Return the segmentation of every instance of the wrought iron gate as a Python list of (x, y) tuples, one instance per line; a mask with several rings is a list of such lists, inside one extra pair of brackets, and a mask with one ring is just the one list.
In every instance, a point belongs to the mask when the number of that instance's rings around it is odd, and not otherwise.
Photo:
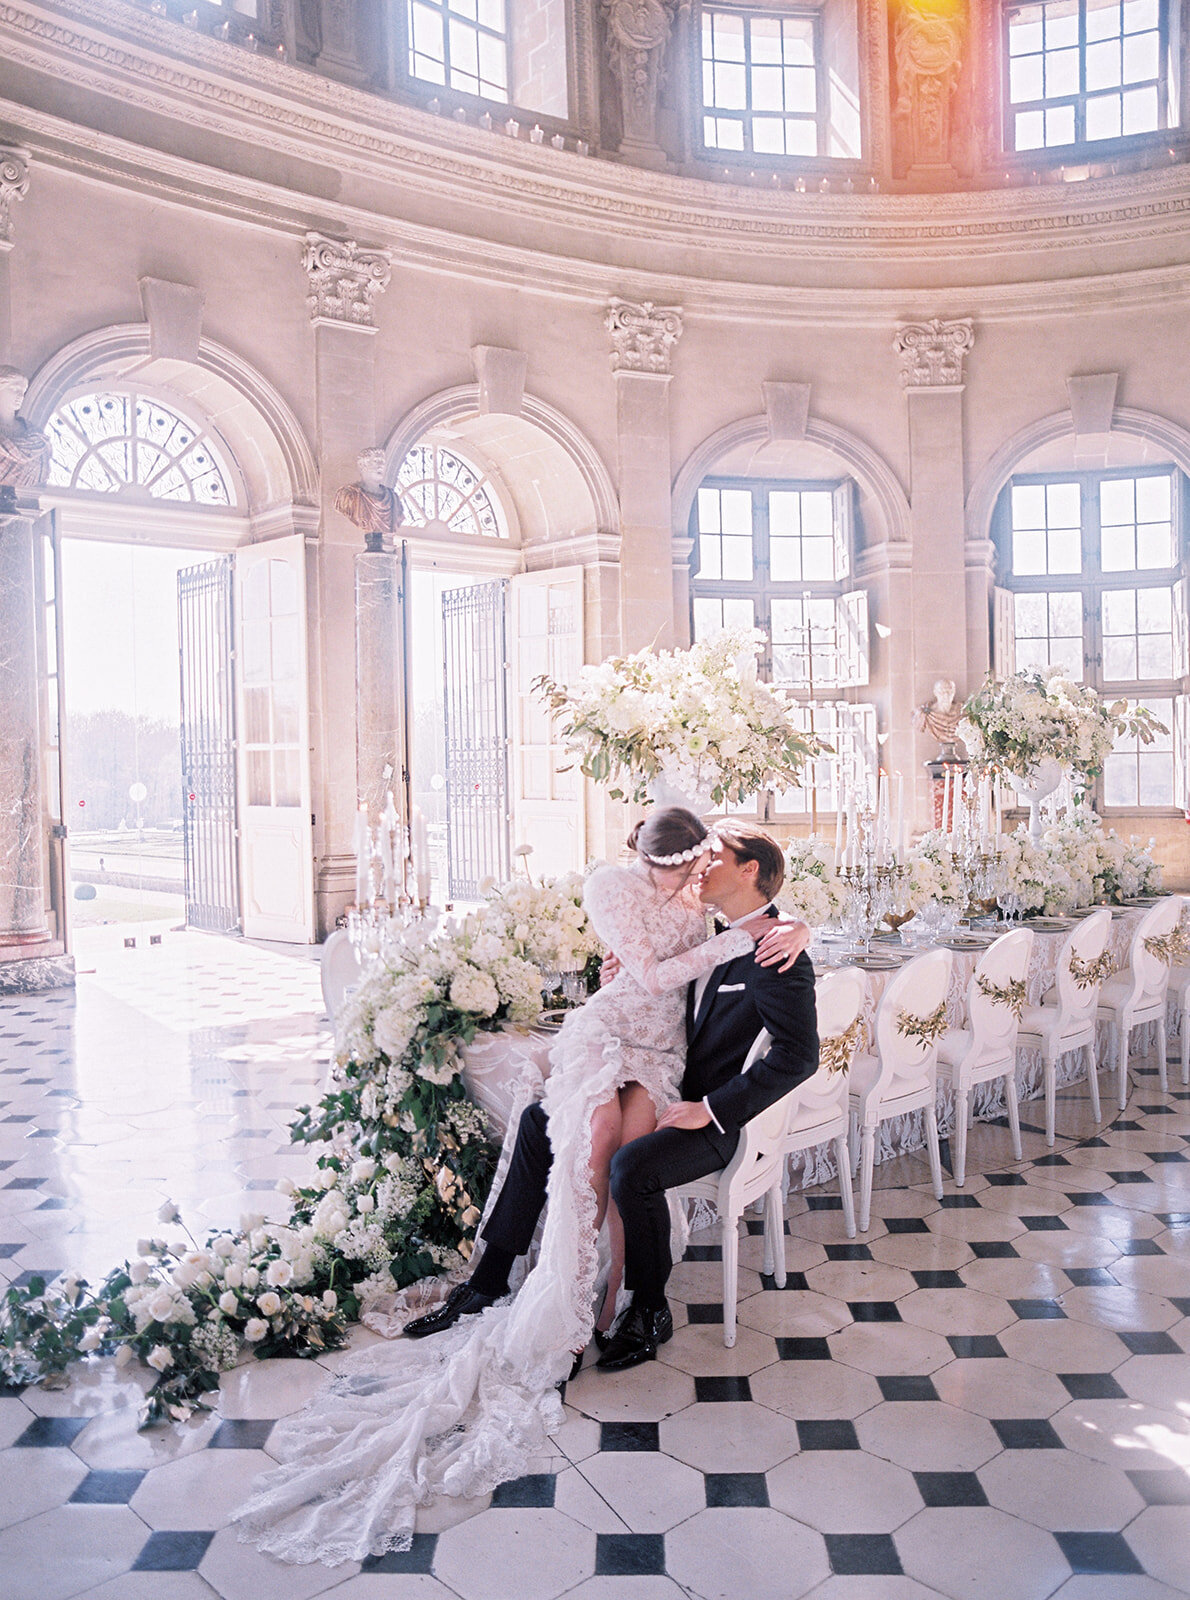
[(233, 557), (227, 556), (211, 563), (182, 570), (178, 575), (186, 919), (190, 926), (208, 931), (227, 932), (241, 928), (235, 774), (235, 718), (232, 673), (233, 645)]
[(488, 876), (504, 881), (510, 875), (510, 845), (506, 622), (506, 581), (500, 580), (443, 593), (448, 892), (451, 899), (474, 900), (480, 898), (479, 884)]

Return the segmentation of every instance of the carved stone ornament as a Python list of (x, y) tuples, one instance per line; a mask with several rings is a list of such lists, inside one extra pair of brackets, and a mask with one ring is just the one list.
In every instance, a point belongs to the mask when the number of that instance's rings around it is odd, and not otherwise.
[(900, 0), (894, 23), (894, 50), (897, 86), (896, 118), (906, 125), (913, 166), (941, 166), (950, 162), (951, 111), (953, 94), (959, 79), (966, 31), (966, 6), (959, 0)]
[(611, 302), (604, 322), (614, 344), (611, 359), (613, 371), (628, 371), (661, 374), (669, 374), (671, 353), (682, 333), (682, 311), (680, 307), (657, 307), (652, 302), (634, 303), (615, 298)]
[(624, 145), (655, 146), (657, 142), (656, 123), (657, 102), (666, 48), (676, 7), (675, 0), (601, 0), (607, 27), (607, 48), (609, 64), (620, 87)]
[(28, 157), (25, 152), (11, 148), (1, 148), (0, 153), (0, 249), (12, 243), (12, 222), (11, 209), (15, 201), (24, 198), (30, 186)]
[(974, 346), (973, 321), (967, 318), (953, 321), (932, 320), (928, 322), (902, 325), (895, 336), (894, 347), (900, 360), (902, 386), (906, 388), (960, 387), (964, 381), (964, 359)]
[(391, 254), (387, 250), (362, 248), (353, 240), (335, 240), (311, 231), (307, 236), (302, 259), (312, 291), (307, 300), (312, 322), (326, 321), (364, 329), (375, 329), (374, 300), (388, 285), (391, 275)]

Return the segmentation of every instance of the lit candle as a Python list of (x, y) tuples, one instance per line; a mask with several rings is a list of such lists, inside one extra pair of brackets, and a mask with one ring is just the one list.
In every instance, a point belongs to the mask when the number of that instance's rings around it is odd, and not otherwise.
[(904, 799), (904, 785), (902, 773), (898, 772), (894, 775), (895, 784), (896, 826), (896, 860), (898, 865), (904, 863), (906, 851)]
[(366, 804), (361, 804), (358, 809), (355, 826), (356, 883), (355, 894), (357, 906), (362, 907), (368, 904), (371, 898), (370, 872), (371, 856), (371, 835)]
[(843, 800), (841, 784), (841, 775), (836, 774), (836, 792), (835, 796), (836, 816), (836, 824), (834, 854), (834, 872), (838, 874), (842, 861), (843, 827)]
[(415, 807), (413, 813), (411, 843), (412, 841), (412, 860), (417, 892), (418, 901), (423, 904), (428, 904), (431, 891), (431, 863), (428, 842), (428, 833), (426, 821), (423, 813)]
[(401, 823), (395, 806), (393, 792), (389, 791), (380, 823), (380, 851), (383, 875), (383, 896), (391, 909), (396, 903), (396, 885), (394, 867), (394, 836)]
[(878, 778), (876, 827), (876, 865), (883, 865), (889, 841), (889, 784), (888, 775), (881, 769)]

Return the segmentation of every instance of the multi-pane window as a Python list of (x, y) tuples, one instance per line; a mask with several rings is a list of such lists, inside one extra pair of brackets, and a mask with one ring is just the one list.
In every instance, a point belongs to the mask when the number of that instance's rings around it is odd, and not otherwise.
[[(1108, 698), (1122, 697), (1149, 705), (1171, 731), (1187, 671), (1185, 580), (1180, 571), (1179, 476), (1168, 468), (1015, 479), (1004, 496), (1004, 547), (1017, 667), (1055, 665)], [(1134, 738), (1122, 740), (1106, 761), (1098, 799), (1108, 806), (1167, 806), (1174, 803), (1176, 751), (1171, 733), (1146, 746)]]
[(53, 445), (48, 484), (110, 494), (139, 492), (152, 498), (230, 509), (236, 502), (231, 474), (210, 437), (170, 407), (144, 395), (122, 392), (88, 394), (61, 407), (50, 419), (45, 429)]
[[(847, 483), (754, 483), (710, 478), (699, 488), (692, 514), (692, 621), (694, 638), (703, 638), (725, 627), (755, 627), (766, 636), (761, 675), (802, 700), (801, 718), (838, 751), (840, 739), (862, 773), (873, 771), (876, 754), (874, 708), (834, 698), (838, 690), (868, 683), (866, 593), (847, 589), (851, 571), (851, 485)], [(834, 809), (832, 763), (823, 760), (807, 776), (802, 788), (772, 796), (775, 809), (788, 812)]]
[(1165, 17), (1162, 0), (1032, 0), (1028, 4), (1006, 6), (1007, 104), (1007, 144), (1017, 151), (1037, 150), (1153, 132), (1166, 126), (1167, 108)]
[(813, 10), (771, 13), (704, 6), (701, 15), (703, 142), (707, 149), (773, 155), (814, 156), (823, 151), (824, 98), (820, 81), (819, 17)]
[(440, 445), (418, 444), (410, 450), (398, 468), (395, 486), (407, 521), (414, 528), (434, 524), (453, 533), (496, 538), (507, 536), (495, 498), (489, 491), (484, 477), (452, 451)]
[(412, 77), (492, 100), (508, 102), (509, 58), (506, 0), (408, 0), (408, 50), (409, 72)]

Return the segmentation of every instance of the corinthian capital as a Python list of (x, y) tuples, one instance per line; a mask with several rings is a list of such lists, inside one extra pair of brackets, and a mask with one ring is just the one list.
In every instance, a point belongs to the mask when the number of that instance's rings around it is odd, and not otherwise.
[(613, 344), (611, 360), (613, 370), (665, 374), (670, 373), (670, 355), (682, 333), (682, 311), (680, 307), (657, 307), (652, 302), (634, 303), (615, 298), (610, 301), (605, 323)]
[(901, 384), (906, 388), (960, 387), (964, 381), (964, 358), (974, 346), (973, 321), (969, 318), (950, 321), (932, 320), (928, 322), (904, 324), (899, 327), (893, 345), (900, 361)]
[(14, 203), (24, 197), (29, 187), (29, 159), (26, 151), (10, 147), (0, 147), (0, 248), (6, 248), (12, 244), (12, 224), (11, 209)]
[(302, 260), (312, 290), (307, 300), (312, 322), (329, 322), (367, 330), (374, 330), (374, 300), (388, 285), (391, 275), (391, 254), (386, 250), (362, 248), (353, 240), (335, 240), (311, 231), (306, 237)]

